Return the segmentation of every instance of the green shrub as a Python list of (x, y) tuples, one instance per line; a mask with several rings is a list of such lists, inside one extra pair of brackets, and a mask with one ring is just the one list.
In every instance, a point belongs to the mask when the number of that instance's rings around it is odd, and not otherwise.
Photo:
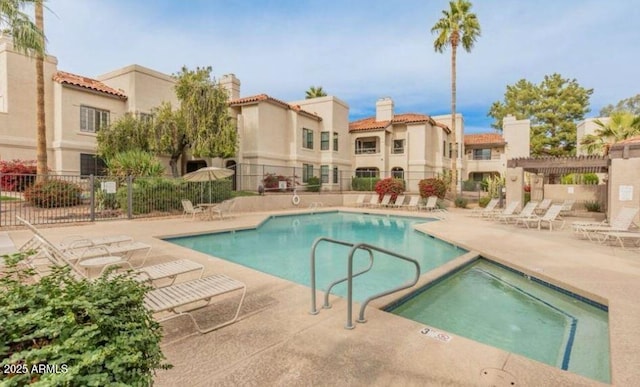
[(45, 208), (51, 208), (75, 206), (81, 203), (81, 199), (82, 189), (79, 185), (59, 179), (53, 178), (37, 183), (26, 189), (24, 193), (25, 200), (36, 207)]
[(593, 201), (585, 201), (584, 204), (585, 207), (588, 212), (601, 212), (601, 205), (599, 201), (595, 200)]
[(524, 195), (524, 205), (526, 205), (530, 200), (531, 202), (531, 193), (529, 192), (525, 192)]
[(447, 185), (445, 181), (441, 179), (433, 178), (427, 178), (429, 179), (424, 179), (419, 182), (419, 188), (420, 194), (422, 198), (427, 198), (431, 196), (436, 196), (441, 199), (445, 197), (447, 190)]
[(459, 197), (456, 197), (454, 203), (455, 207), (460, 208), (466, 208), (468, 204), (468, 200), (465, 198), (461, 196), (457, 196)]
[(292, 191), (294, 186), (294, 181), (290, 178), (286, 177), (282, 175), (276, 175), (271, 173), (267, 173), (264, 177), (262, 182), (266, 191), (275, 191), (279, 189), (279, 185), (281, 181), (286, 182), (287, 187), (286, 191)]
[(561, 184), (568, 185), (595, 185), (599, 184), (599, 179), (596, 173), (591, 173), (579, 174), (568, 174), (561, 177)]
[(465, 191), (476, 191), (476, 185), (478, 185), (479, 183), (480, 187), (478, 188), (481, 188), (481, 182), (473, 180), (467, 180), (462, 182), (462, 190)]
[(377, 182), (375, 186), (375, 191), (381, 199), (385, 194), (391, 194), (391, 198), (394, 202), (398, 195), (403, 193), (405, 191), (404, 184), (404, 180), (390, 177), (384, 179)]
[(479, 199), (479, 206), (483, 208), (485, 208), (491, 200), (492, 198), (489, 196), (484, 196)]
[(378, 177), (352, 177), (352, 190), (357, 191), (373, 191), (376, 185), (381, 179)]
[(116, 193), (108, 193), (103, 190), (99, 188), (95, 191), (95, 200), (98, 210), (110, 210), (119, 208), (119, 204), (117, 198)]
[(599, 183), (599, 179), (597, 174), (593, 173), (586, 173), (582, 175), (583, 183), (583, 184), (588, 185), (598, 185)]
[(36, 281), (29, 280), (34, 272), (18, 262), (26, 258), (23, 253), (10, 256), (4, 256), (6, 267), (0, 275), (0, 344), (0, 367), (11, 365), (26, 365), (29, 370), (38, 365), (56, 367), (59, 372), (5, 373), (0, 376), (2, 386), (40, 385), (45, 386), (98, 386), (116, 385), (147, 386), (152, 384), (155, 370), (169, 368), (160, 347), (161, 327), (144, 305), (143, 300), (148, 287), (123, 275), (110, 278), (103, 277), (93, 280), (79, 279), (71, 273), (69, 267), (54, 267), (51, 273)]
[[(138, 178), (133, 182), (132, 191), (132, 213), (136, 215), (154, 212), (167, 212), (182, 211), (181, 199), (189, 199), (195, 204), (204, 202), (211, 203), (216, 203), (232, 198), (232, 181), (228, 179), (223, 179), (204, 182), (188, 182), (180, 179), (164, 178)], [(124, 211), (128, 211), (128, 188), (125, 183), (117, 190), (116, 197), (119, 207)]]
[(315, 176), (312, 176), (307, 179), (307, 191), (314, 192), (320, 192), (322, 183), (320, 178)]
[(164, 172), (164, 168), (158, 159), (150, 153), (139, 150), (131, 150), (118, 153), (106, 161), (108, 172), (110, 176), (118, 177), (122, 182), (127, 176), (142, 177), (158, 177), (162, 176)]

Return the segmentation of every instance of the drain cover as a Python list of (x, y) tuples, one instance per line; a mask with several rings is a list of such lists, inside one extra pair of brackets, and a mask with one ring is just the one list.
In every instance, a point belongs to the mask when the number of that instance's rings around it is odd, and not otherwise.
[(481, 371), (481, 378), (484, 384), (488, 386), (497, 386), (495, 387), (504, 386), (516, 386), (516, 381), (514, 376), (507, 372), (503, 370), (494, 368), (486, 368)]

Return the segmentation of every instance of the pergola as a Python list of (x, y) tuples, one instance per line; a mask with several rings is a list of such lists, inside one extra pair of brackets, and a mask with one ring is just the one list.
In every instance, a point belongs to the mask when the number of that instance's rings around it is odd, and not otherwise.
[(607, 156), (577, 156), (575, 157), (543, 157), (535, 158), (531, 157), (510, 159), (507, 163), (507, 168), (514, 168), (521, 167), (525, 171), (531, 173), (549, 175), (560, 175), (572, 173), (608, 173), (610, 161)]

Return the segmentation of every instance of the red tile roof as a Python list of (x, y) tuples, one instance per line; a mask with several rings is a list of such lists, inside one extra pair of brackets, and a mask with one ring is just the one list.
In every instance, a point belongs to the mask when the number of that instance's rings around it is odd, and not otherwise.
[(114, 89), (97, 80), (66, 72), (62, 71), (58, 71), (53, 77), (53, 80), (61, 84), (67, 84), (79, 87), (93, 90), (99, 92), (109, 94), (124, 100), (128, 98), (122, 91)]
[(464, 142), (465, 146), (476, 145), (490, 145), (488, 144), (502, 145), (507, 144), (501, 134), (495, 133), (481, 133), (479, 134), (469, 134), (464, 136)]
[(632, 137), (616, 142), (614, 145), (636, 144), (639, 144), (640, 142), (640, 135)]
[(318, 120), (320, 121), (322, 118), (316, 114), (304, 110), (298, 105), (293, 105), (272, 97), (266, 94), (261, 94), (252, 96), (246, 97), (228, 101), (230, 106), (240, 106), (264, 101), (273, 103), (282, 107), (296, 111)]
[(399, 124), (422, 123), (420, 122), (430, 123), (431, 125), (441, 127), (448, 133), (450, 132), (449, 128), (445, 125), (436, 122), (428, 115), (412, 113), (407, 113), (394, 115), (393, 120), (380, 121), (376, 121), (374, 116), (351, 122), (349, 125), (349, 132), (362, 131), (371, 131), (384, 129), (391, 124)]

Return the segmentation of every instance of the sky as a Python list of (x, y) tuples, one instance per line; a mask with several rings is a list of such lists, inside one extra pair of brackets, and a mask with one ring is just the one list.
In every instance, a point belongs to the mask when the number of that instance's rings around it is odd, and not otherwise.
[[(351, 121), (374, 115), (376, 100), (385, 96), (393, 99), (396, 113), (448, 114), (451, 110), (451, 52), (438, 53), (433, 50), (434, 35), (429, 31), (449, 5), (447, 0), (81, 0), (47, 0), (45, 15), (45, 31), (48, 41), (47, 51), (58, 58), (58, 69), (93, 78), (133, 63), (169, 74), (177, 73), (183, 67), (212, 66), (215, 78), (232, 72), (241, 80), (241, 97), (263, 93), (285, 101), (302, 100), (310, 86), (317, 86), (349, 104)], [(640, 78), (637, 71), (640, 60), (640, 8), (635, 0), (474, 0), (472, 9), (480, 21), (482, 33), (471, 52), (458, 49), (457, 65), (457, 111), (464, 116), (466, 133), (490, 132), (493, 119), (487, 115), (492, 102), (503, 101), (506, 88), (521, 79), (540, 84), (545, 75), (558, 73), (593, 91), (588, 117), (597, 117), (600, 108), (640, 93)]]

